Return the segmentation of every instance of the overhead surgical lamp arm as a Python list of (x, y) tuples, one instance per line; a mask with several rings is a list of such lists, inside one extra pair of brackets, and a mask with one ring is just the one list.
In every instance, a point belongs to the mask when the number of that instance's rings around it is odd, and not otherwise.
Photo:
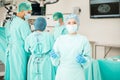
[(45, 5), (46, 4), (53, 4), (58, 2), (60, 0), (52, 0), (50, 1), (46, 1)]
[(40, 7), (42, 5), (43, 6), (49, 4), (53, 4), (58, 2), (60, 0), (29, 0), (27, 1), (34, 2), (40, 3)]

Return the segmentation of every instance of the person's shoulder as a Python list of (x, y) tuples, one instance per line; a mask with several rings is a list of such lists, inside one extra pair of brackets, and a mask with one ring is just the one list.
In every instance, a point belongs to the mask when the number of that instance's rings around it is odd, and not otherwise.
[(23, 23), (22, 19), (16, 16), (10, 20), (9, 21), (8, 23), (10, 23), (17, 26), (21, 25)]
[(24, 20), (21, 18), (16, 16), (14, 19), (14, 20), (19, 23), (15, 25), (19, 25), (18, 24), (25, 26), (23, 25), (27, 26), (26, 25), (28, 26), (29, 25), (28, 21)]
[(26, 22), (24, 20), (17, 16), (13, 18), (15, 20), (19, 22), (19, 23)]
[(86, 36), (78, 34), (79, 38), (86, 41), (87, 40), (89, 39), (86, 37)]
[(50, 36), (50, 33), (45, 31), (41, 33), (44, 35), (49, 36)]
[(53, 38), (52, 34), (51, 34), (48, 32), (43, 32), (42, 35), (46, 38)]
[(58, 29), (59, 31), (59, 27), (54, 27), (53, 30), (55, 33)]
[(63, 40), (69, 35), (65, 34), (67, 35), (61, 35), (56, 39), (60, 40)]
[(31, 33), (27, 36), (26, 40), (27, 38), (28, 40), (33, 38), (35, 33), (33, 33), (35, 32)]

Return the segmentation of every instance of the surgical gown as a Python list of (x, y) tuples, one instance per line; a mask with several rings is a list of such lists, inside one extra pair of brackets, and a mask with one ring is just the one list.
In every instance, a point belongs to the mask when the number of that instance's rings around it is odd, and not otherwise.
[[(57, 72), (56, 75), (56, 79), (54, 80), (85, 80), (84, 69), (85, 68), (88, 66), (91, 61), (91, 50), (90, 45), (87, 39), (85, 39), (87, 38), (78, 34), (76, 35), (64, 35), (59, 37), (56, 41), (53, 48), (55, 52), (55, 53), (59, 54), (60, 57), (53, 59), (51, 56), (51, 58), (53, 65), (58, 66)], [(87, 61), (86, 63), (82, 64), (76, 62), (76, 57), (80, 54), (82, 53)]]
[(68, 33), (66, 27), (65, 29), (65, 25), (61, 25), (63, 26), (55, 26), (53, 34), (54, 38), (55, 41), (60, 35), (64, 35)]
[(49, 53), (53, 46), (53, 37), (49, 34), (46, 32), (34, 32), (28, 36), (25, 42), (25, 49), (27, 52), (31, 52), (31, 54), (28, 64), (28, 79), (26, 80), (54, 80), (55, 77), (54, 68), (50, 59)]
[(26, 38), (30, 33), (31, 31), (30, 32), (29, 23), (28, 25), (27, 21), (24, 20), (16, 16), (15, 16), (10, 23), (8, 21), (8, 25), (6, 27), (6, 35), (8, 43), (7, 48), (6, 55), (7, 53), (6, 58), (6, 67), (5, 76), (5, 80), (26, 80), (27, 78), (27, 69), (28, 57), (27, 53), (24, 48), (24, 42)]
[(5, 28), (1, 27), (0, 28), (0, 61), (3, 61), (1, 62), (5, 64), (5, 52), (7, 47), (6, 40), (5, 32)]

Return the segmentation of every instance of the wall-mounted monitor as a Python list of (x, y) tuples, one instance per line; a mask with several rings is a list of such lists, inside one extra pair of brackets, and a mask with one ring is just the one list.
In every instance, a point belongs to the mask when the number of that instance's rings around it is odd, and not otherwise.
[(41, 16), (45, 15), (46, 11), (46, 5), (42, 7), (41, 8), (39, 3), (32, 3), (32, 16)]
[(90, 18), (120, 18), (120, 0), (90, 0)]

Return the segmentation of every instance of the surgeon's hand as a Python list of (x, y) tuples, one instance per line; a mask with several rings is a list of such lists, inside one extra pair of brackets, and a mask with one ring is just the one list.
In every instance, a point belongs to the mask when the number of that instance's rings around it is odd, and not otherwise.
[(56, 58), (58, 58), (58, 55), (53, 51), (55, 50), (51, 50), (51, 52), (49, 53), (51, 57), (55, 59)]
[(76, 58), (76, 62), (81, 64), (82, 63), (86, 63), (88, 61), (82, 56), (84, 55), (78, 55)]

